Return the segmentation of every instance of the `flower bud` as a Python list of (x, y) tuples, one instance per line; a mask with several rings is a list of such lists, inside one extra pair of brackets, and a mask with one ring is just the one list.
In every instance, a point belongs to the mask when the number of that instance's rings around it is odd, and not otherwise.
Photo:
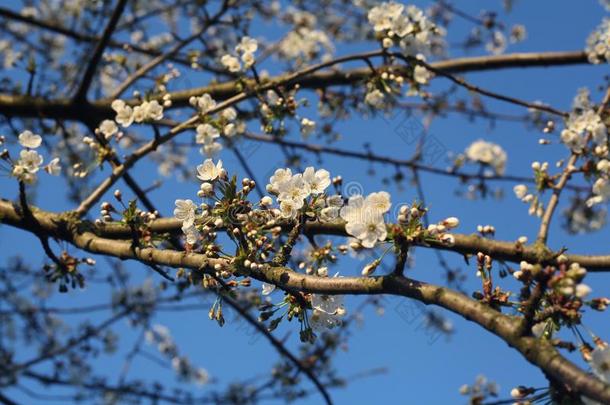
[(449, 217), (443, 221), (443, 225), (450, 229), (456, 228), (459, 224), (459, 219), (455, 217)]

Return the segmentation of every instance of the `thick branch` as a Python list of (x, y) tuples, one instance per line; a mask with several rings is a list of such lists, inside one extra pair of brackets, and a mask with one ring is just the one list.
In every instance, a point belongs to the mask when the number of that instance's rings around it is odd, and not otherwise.
[[(557, 66), (588, 63), (584, 51), (567, 51), (562, 52), (520, 53), (495, 56), (489, 56), (453, 59), (429, 64), (431, 67), (449, 74), (482, 71), (498, 69), (521, 67)], [(114, 115), (110, 107), (111, 100), (101, 100), (82, 106), (86, 111), (79, 111), (67, 100), (48, 100), (23, 96), (0, 95), (0, 113), (8, 116), (29, 117), (39, 117), (68, 119), (80, 121), (85, 117), (94, 117), (99, 121)], [(372, 73), (369, 67), (352, 69), (325, 71), (304, 75), (296, 80), (290, 81), (290, 84), (299, 84), (301, 88), (313, 89), (339, 85), (350, 85), (368, 79)], [(171, 93), (172, 102), (174, 107), (186, 106), (190, 97), (207, 93), (217, 100), (225, 100), (236, 95), (240, 94), (240, 87), (235, 80), (223, 83), (210, 85)], [(292, 78), (292, 74), (277, 76), (271, 79), (269, 83), (287, 83)], [(248, 86), (255, 86), (256, 82), (245, 80)], [(138, 104), (138, 100), (129, 100), (130, 104)], [(393, 67), (400, 70), (406, 67)]]
[[(415, 299), (427, 304), (437, 305), (453, 312), (479, 325), (502, 339), (521, 353), (525, 358), (548, 374), (588, 397), (605, 403), (610, 402), (610, 387), (598, 379), (586, 373), (561, 355), (551, 344), (544, 340), (519, 336), (519, 318), (505, 315), (456, 291), (396, 275), (366, 278), (354, 277), (339, 277), (325, 278), (305, 275), (284, 267), (273, 267), (265, 264), (261, 269), (249, 272), (249, 275), (261, 281), (272, 283), (284, 289), (321, 294), (343, 294), (358, 295), (391, 294)], [(230, 266), (228, 259), (213, 259), (201, 254), (151, 248), (135, 248), (127, 241), (104, 239), (85, 229), (83, 222), (78, 227), (73, 219), (46, 213), (33, 211), (42, 227), (47, 227), (52, 235), (67, 241), (79, 248), (89, 252), (125, 259), (133, 259), (144, 263), (201, 270), (211, 273), (215, 272), (214, 265), (218, 264), (226, 268)], [(0, 201), (0, 210), (3, 222), (24, 228), (21, 215), (10, 203)]]

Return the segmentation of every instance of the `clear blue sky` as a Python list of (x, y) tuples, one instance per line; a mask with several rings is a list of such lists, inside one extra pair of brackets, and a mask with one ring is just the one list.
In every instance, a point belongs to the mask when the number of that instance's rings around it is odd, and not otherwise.
[[(472, 383), (479, 373), (500, 384), (504, 398), (515, 385), (545, 386), (544, 376), (500, 340), (452, 314), (446, 314), (457, 330), (449, 339), (441, 338), (433, 342), (417, 321), (410, 323), (401, 318), (396, 307), (402, 300), (389, 298), (383, 317), (366, 310), (363, 327), (355, 328), (347, 343), (347, 349), (334, 360), (342, 375), (347, 376), (378, 367), (387, 367), (387, 373), (358, 380), (346, 388), (331, 391), (336, 403), (411, 403), (441, 404), (466, 402), (457, 389), (464, 383)], [(191, 313), (160, 313), (157, 322), (169, 326), (182, 351), (188, 353), (193, 362), (206, 368), (214, 378), (223, 383), (266, 372), (277, 355), (263, 338), (251, 340), (250, 329), (228, 324), (222, 329), (207, 319), (207, 310)], [(507, 52), (578, 50), (584, 47), (586, 37), (607, 14), (596, 0), (579, 1), (517, 1), (512, 12), (501, 19), (510, 25), (520, 23), (527, 27), (528, 37), (524, 43), (510, 46)], [(524, 234), (533, 240), (539, 221), (527, 215), (527, 207), (512, 196), (512, 185), (497, 184), (505, 189), (505, 199), (466, 200), (453, 195), (460, 187), (455, 180), (426, 174), (421, 174), (432, 221), (455, 215), (461, 219), (460, 233), (475, 233), (477, 224), (494, 224), (498, 239), (513, 240)], [(503, 70), (499, 72), (468, 74), (470, 82), (492, 90), (527, 100), (540, 100), (567, 111), (578, 88), (590, 87), (594, 101), (600, 98), (598, 87), (609, 72), (608, 65)], [(538, 146), (540, 135), (518, 123), (499, 122), (492, 132), (484, 119), (469, 123), (463, 116), (451, 114), (446, 118), (436, 118), (429, 130), (449, 151), (461, 152), (474, 140), (484, 138), (501, 144), (508, 154), (507, 174), (531, 175), (530, 164), (535, 160), (554, 162), (567, 153), (563, 146)], [(412, 155), (414, 146), (404, 143), (385, 120), (354, 116), (337, 127), (343, 138), (336, 146), (354, 150), (369, 141), (375, 153), (406, 159)], [(23, 255), (32, 266), (41, 264), (42, 252), (36, 240), (28, 234), (0, 226), (0, 261), (3, 265), (11, 255)], [(610, 249), (607, 228), (593, 234), (569, 236), (560, 228), (557, 219), (552, 226), (550, 244), (554, 249), (566, 245), (574, 252), (607, 253)], [(379, 177), (367, 175), (368, 163), (343, 158), (325, 157), (324, 166), (334, 175), (342, 175), (345, 180), (360, 182), (367, 193), (384, 189)], [(150, 195), (164, 215), (171, 215), (175, 198), (194, 198), (198, 185), (169, 180)], [(75, 291), (53, 298), (56, 306), (83, 306), (107, 301), (111, 290), (91, 286), (83, 291)], [(277, 146), (262, 145), (248, 157), (263, 184), (267, 173), (284, 164)], [(443, 275), (432, 252), (420, 249), (415, 252), (416, 265), (408, 274), (420, 280), (441, 283)], [(63, 182), (44, 176), (35, 204), (50, 211), (71, 208), (57, 191)], [(138, 376), (173, 379), (172, 372), (155, 367), (145, 360), (137, 360), (133, 368)], [(587, 314), (587, 325), (603, 338), (610, 339), (607, 315)], [(480, 288), (473, 266), (467, 267), (460, 256), (447, 254), (451, 264), (461, 266), (469, 276), (465, 286), (469, 293)], [(416, 198), (416, 190), (405, 182), (403, 191), (390, 187), (393, 203), (410, 202)], [(501, 1), (460, 1), (462, 8), (474, 14), (483, 7), (500, 8)], [(610, 296), (610, 285), (600, 277), (590, 276), (589, 281), (596, 296)], [(159, 278), (139, 264), (125, 263), (134, 281), (148, 276), (159, 282)], [(143, 164), (137, 172), (141, 183), (147, 186), (158, 177), (154, 166)], [(518, 114), (524, 113), (524, 109), (486, 99), (488, 110)], [(0, 178), (0, 197), (15, 198), (17, 185), (12, 179)], [(221, 155), (226, 169), (243, 177), (245, 173), (228, 150)], [(362, 265), (346, 260), (333, 270), (345, 275), (358, 275)], [(124, 322), (119, 329), (123, 343), (122, 351), (130, 349), (135, 334)], [(119, 355), (98, 361), (100, 366), (112, 371), (122, 363)], [(459, 21), (449, 33), (449, 38), (460, 39), (470, 25)], [(255, 35), (277, 36), (277, 28), (269, 24), (256, 27)], [(279, 338), (292, 329), (289, 340), (294, 348), (298, 339), (297, 326), (279, 329)], [(377, 174), (393, 174), (394, 167), (375, 165)], [(98, 274), (104, 274), (107, 261), (98, 257)], [(361, 298), (348, 298), (348, 310), (356, 307)], [(444, 88), (449, 84), (438, 78), (432, 89)], [(320, 403), (320, 398), (314, 395), (301, 403)], [(448, 163), (441, 158), (434, 164), (444, 166)], [(206, 388), (193, 387), (193, 391), (204, 393)], [(339, 47), (337, 55), (350, 53)], [(16, 391), (13, 398), (26, 398)], [(516, 286), (506, 279), (504, 286)], [(197, 155), (193, 155), (193, 164), (198, 164)]]

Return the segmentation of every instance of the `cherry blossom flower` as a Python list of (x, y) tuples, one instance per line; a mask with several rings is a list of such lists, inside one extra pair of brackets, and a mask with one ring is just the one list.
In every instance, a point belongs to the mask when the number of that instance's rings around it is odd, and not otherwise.
[[(363, 247), (370, 248), (374, 247), (377, 241), (384, 241), (387, 235), (387, 232), (383, 216), (384, 211), (380, 210), (379, 205), (386, 207), (385, 195), (376, 196), (371, 200), (366, 200), (362, 195), (357, 195), (349, 198), (348, 205), (341, 209), (340, 215), (346, 222), (345, 228), (347, 233), (359, 239)], [(389, 194), (387, 197), (387, 204), (389, 204)]]
[(243, 37), (239, 44), (235, 48), (236, 52), (241, 53), (241, 60), (246, 68), (247, 68), (253, 65), (255, 61), (254, 54), (258, 48), (258, 42), (254, 39), (247, 36)]
[(365, 200), (365, 205), (381, 214), (388, 212), (391, 206), (390, 195), (388, 192), (383, 191), (379, 192), (375, 192), (368, 195)]
[(221, 117), (225, 119), (225, 120), (232, 121), (236, 119), (237, 117), (237, 112), (233, 107), (229, 107), (227, 108), (226, 108), (220, 113)]
[(513, 190), (517, 198), (522, 199), (524, 198), (528, 191), (528, 187), (526, 185), (522, 184), (518, 184), (513, 187)]
[(430, 71), (423, 66), (417, 65), (414, 69), (413, 74), (413, 78), (417, 83), (422, 84), (427, 84), (429, 81), (432, 75)]
[(43, 157), (33, 150), (20, 150), (20, 158), (17, 164), (22, 166), (30, 173), (36, 173), (39, 169), (43, 162)]
[(504, 174), (507, 158), (506, 152), (499, 145), (481, 140), (477, 140), (468, 147), (465, 152), (467, 158), (472, 161), (482, 163), (491, 166), (497, 175), (501, 175)]
[(374, 89), (366, 94), (364, 101), (371, 106), (379, 109), (383, 108), (384, 104), (385, 97), (383, 93), (378, 89)]
[(594, 142), (599, 145), (605, 145), (607, 141), (607, 129), (601, 118), (592, 108), (584, 110), (574, 110), (570, 115), (566, 123), (566, 127), (561, 133), (561, 141), (575, 153), (580, 153), (586, 145), (585, 140), (585, 134), (590, 133)]
[(211, 110), (216, 107), (217, 103), (209, 94), (206, 93), (199, 97), (194, 96), (189, 99), (189, 103), (194, 106), (198, 108), (202, 114), (205, 114)]
[(315, 122), (306, 118), (303, 118), (300, 123), (300, 128), (301, 134), (303, 138), (307, 138), (311, 133), (315, 131), (316, 126)]
[(384, 46), (388, 47), (398, 42), (405, 53), (410, 55), (438, 53), (438, 50), (444, 48), (444, 44), (443, 37), (445, 34), (444, 30), (437, 26), (427, 18), (422, 10), (415, 6), (411, 5), (407, 6), (394, 2), (384, 2), (372, 8), (371, 8), (367, 16), (369, 21), (377, 35), (382, 37)]
[(207, 123), (205, 124), (201, 124), (196, 127), (196, 142), (202, 144), (211, 144), (215, 139), (221, 137), (218, 129)]
[(280, 201), (280, 213), (283, 218), (291, 219), (295, 219), (298, 215), (298, 211), (302, 206), (303, 204), (301, 200), (300, 204), (295, 201), (290, 199)]
[(195, 211), (197, 207), (192, 200), (188, 199), (187, 200), (177, 199), (175, 202), (176, 207), (174, 211), (174, 216), (183, 222), (183, 226), (187, 228), (194, 223), (195, 217)]
[(330, 177), (330, 173), (324, 169), (320, 169), (315, 172), (313, 167), (307, 167), (303, 173), (303, 179), (307, 185), (311, 194), (317, 195), (323, 193), (330, 184), (331, 182)]
[(133, 109), (122, 100), (118, 99), (111, 102), (111, 107), (116, 113), (115, 121), (121, 125), (126, 128), (130, 126), (134, 122)]
[(107, 139), (108, 139), (118, 132), (118, 127), (115, 122), (116, 121), (110, 120), (105, 120), (99, 125), (98, 129), (101, 134)]
[(593, 185), (592, 190), (594, 196), (590, 198), (586, 201), (587, 206), (592, 207), (592, 206), (600, 203), (605, 202), (610, 200), (610, 180), (603, 178), (598, 178)]
[(143, 108), (145, 109), (147, 118), (153, 120), (157, 121), (163, 119), (163, 106), (156, 100), (151, 100), (151, 101), (143, 103)]
[(326, 55), (330, 55), (335, 51), (331, 41), (325, 32), (318, 30), (314, 30), (308, 27), (299, 27), (293, 31), (289, 32), (279, 45), (279, 53), (283, 58), (291, 60), (297, 60), (297, 64), (299, 65), (312, 60), (320, 55), (324, 49)]
[(279, 193), (279, 190), (281, 186), (292, 178), (292, 171), (288, 168), (284, 169), (277, 169), (274, 174), (270, 179), (270, 189), (275, 191), (275, 193)]
[(404, 5), (393, 2), (384, 2), (370, 10), (367, 16), (370, 24), (371, 23), (375, 31), (379, 31), (388, 30), (392, 28), (393, 21), (399, 17), (400, 17), (404, 9)]
[(216, 164), (210, 159), (206, 159), (203, 164), (197, 166), (197, 171), (198, 173), (197, 178), (203, 181), (213, 181), (217, 179), (221, 175), (223, 170), (222, 165), (222, 160), (219, 160)]
[(281, 184), (279, 188), (279, 192), (278, 201), (285, 201), (289, 200), (295, 203), (296, 208), (301, 208), (304, 203), (304, 199), (310, 195), (311, 191), (308, 181), (307, 183), (302, 174), (300, 173), (295, 175), (288, 181)]
[(40, 135), (34, 134), (31, 131), (27, 130), (19, 134), (18, 140), (20, 144), (24, 147), (32, 149), (36, 149), (40, 146), (42, 142), (42, 138)]
[(196, 127), (196, 143), (203, 144), (202, 152), (208, 156), (213, 156), (222, 149), (222, 145), (214, 140), (220, 137), (219, 130), (210, 124), (206, 123), (205, 124), (201, 124)]
[(603, 62), (607, 62), (610, 63), (610, 18), (604, 18), (602, 22), (587, 38), (585, 52), (587, 53), (587, 57), (590, 63), (599, 64)]
[(221, 60), (221, 64), (231, 72), (234, 73), (241, 71), (241, 65), (239, 59), (231, 55), (226, 54), (222, 56)]
[(181, 228), (186, 238), (186, 242), (191, 245), (194, 245), (197, 241), (199, 237), (200, 236), (198, 231), (193, 223), (190, 223), (184, 222), (182, 228)]

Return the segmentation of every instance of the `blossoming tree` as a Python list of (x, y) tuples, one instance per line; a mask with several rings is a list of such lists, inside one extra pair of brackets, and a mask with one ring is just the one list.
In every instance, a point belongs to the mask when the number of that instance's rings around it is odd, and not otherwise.
[[(472, 403), (610, 404), (610, 333), (587, 320), (609, 305), (607, 281), (589, 275), (610, 270), (610, 255), (573, 250), (573, 235), (603, 229), (610, 192), (610, 88), (599, 68), (610, 62), (610, 19), (605, 17), (576, 51), (512, 53), (510, 48), (527, 39), (525, 26), (508, 23), (512, 1), (504, 1), (505, 13), (486, 11), (472, 13), (446, 1), (432, 1), (424, 10), (409, 4), (360, 0), (351, 2), (226, 0), (220, 1), (167, 0), (63, 1), (40, 0), (0, 5), (0, 132), (0, 236), (0, 403), (52, 400), (115, 403), (258, 403), (266, 400), (332, 402), (333, 392), (352, 382), (332, 364), (338, 351), (361, 336), (352, 334), (369, 307), (381, 312), (384, 296), (420, 304), (425, 326), (442, 334), (453, 333), (452, 319), (464, 318), (474, 325), (466, 332), (491, 334), (544, 375), (544, 384), (526, 379), (504, 392), (482, 377), (459, 390)], [(278, 352), (278, 361), (252, 379), (223, 384), (193, 349), (183, 345), (171, 327), (184, 311), (202, 314), (217, 324), (243, 324)], [(564, 65), (581, 65), (595, 74), (595, 88), (572, 87), (569, 109), (519, 97), (519, 87), (509, 93), (478, 85), (469, 73), (520, 68), (554, 69)], [(459, 140), (467, 146), (452, 150), (425, 130), (434, 122), (462, 117), (491, 125), (517, 120), (540, 139), (526, 141), (539, 157), (517, 175), (509, 172), (509, 139), (489, 141), (484, 134)], [(515, 238), (492, 225), (464, 226), (478, 220), (476, 209), (457, 218), (472, 199), (493, 206), (514, 198), (528, 205), (528, 213), (511, 212), (517, 225), (533, 221), (537, 232), (528, 237), (526, 229)], [(426, 175), (441, 177), (456, 213), (438, 210), (426, 194)], [(393, 135), (392, 119), (404, 113), (424, 130)], [(355, 125), (346, 134), (344, 123), (358, 118), (391, 123), (364, 135)], [(434, 251), (437, 268), (418, 275), (414, 258)], [(201, 317), (189, 326), (190, 343), (206, 344)], [(374, 167), (367, 176), (347, 165), (339, 173), (336, 158)], [(147, 370), (151, 364), (171, 369), (179, 383)], [(220, 346), (228, 363), (240, 363), (226, 346)], [(350, 137), (370, 137), (362, 152)], [(378, 144), (390, 145), (391, 155), (375, 151)], [(30, 234), (25, 246), (8, 240)], [(105, 358), (122, 358), (109, 371)], [(262, 158), (258, 146), (273, 148)], [(429, 159), (441, 145), (440, 158)], [(610, 9), (606, 0), (598, 11)], [(555, 225), (563, 216), (564, 228)]]

